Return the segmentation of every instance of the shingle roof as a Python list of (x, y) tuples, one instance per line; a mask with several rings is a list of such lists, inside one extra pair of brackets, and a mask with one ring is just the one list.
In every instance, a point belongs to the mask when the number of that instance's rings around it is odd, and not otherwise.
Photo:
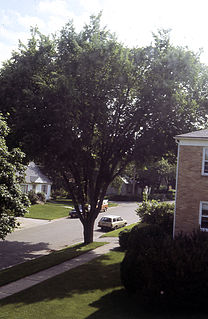
[(208, 141), (208, 129), (203, 129), (205, 130), (201, 130), (188, 133), (175, 136), (174, 138), (177, 139), (207, 139)]
[(34, 183), (43, 184), (48, 183), (46, 184), (51, 184), (51, 181), (43, 174), (41, 172), (39, 168), (34, 162), (30, 162), (25, 172), (25, 179), (26, 183)]

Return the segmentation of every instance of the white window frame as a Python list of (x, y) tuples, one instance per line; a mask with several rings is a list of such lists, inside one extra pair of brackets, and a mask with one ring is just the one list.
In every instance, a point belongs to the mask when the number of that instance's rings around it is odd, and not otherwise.
[(41, 187), (41, 191), (42, 193), (47, 194), (48, 192), (48, 184), (42, 184)]
[(203, 149), (203, 153), (202, 168), (202, 175), (204, 176), (208, 176), (208, 172), (204, 172), (205, 164), (206, 161), (208, 164), (208, 160), (205, 160), (205, 153), (207, 149), (208, 151), (208, 147), (204, 147)]
[[(207, 231), (208, 233), (208, 228), (203, 228), (201, 227), (202, 215), (202, 208), (203, 204), (204, 204), (208, 205), (208, 202), (206, 201), (201, 201), (200, 204), (200, 209), (199, 218), (199, 222), (200, 230), (205, 231)], [(207, 215), (203, 215), (203, 217), (206, 217), (208, 219), (208, 213), (207, 214)], [(208, 212), (208, 209), (207, 211)]]
[(26, 184), (22, 184), (21, 187), (23, 193), (28, 193), (28, 185)]

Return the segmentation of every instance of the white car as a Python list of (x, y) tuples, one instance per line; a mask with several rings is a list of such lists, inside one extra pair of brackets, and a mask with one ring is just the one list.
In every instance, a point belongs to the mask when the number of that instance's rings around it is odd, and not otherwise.
[(123, 217), (112, 215), (105, 215), (107, 216), (103, 216), (98, 223), (98, 226), (101, 227), (102, 230), (106, 229), (107, 230), (112, 230), (117, 229), (123, 227), (127, 225), (127, 221), (122, 218)]

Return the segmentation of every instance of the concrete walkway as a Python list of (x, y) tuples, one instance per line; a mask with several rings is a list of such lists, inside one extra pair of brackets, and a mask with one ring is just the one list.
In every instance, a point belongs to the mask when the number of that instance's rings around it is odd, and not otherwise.
[(115, 248), (119, 247), (118, 238), (116, 237), (109, 237), (105, 238), (101, 238), (95, 241), (109, 242), (105, 245), (104, 245), (86, 253), (75, 258), (39, 272), (16, 281), (0, 287), (0, 300), (31, 287), (40, 283), (46, 280), (62, 273), (79, 266), (101, 256), (102, 255), (107, 253)]

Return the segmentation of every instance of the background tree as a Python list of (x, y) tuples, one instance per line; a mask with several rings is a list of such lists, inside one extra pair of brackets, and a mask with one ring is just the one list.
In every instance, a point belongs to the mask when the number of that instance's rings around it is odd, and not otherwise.
[[(172, 46), (170, 40), (170, 31), (162, 30), (157, 34), (153, 34), (154, 40), (153, 44), (147, 47), (135, 49), (135, 60), (138, 56), (138, 62), (143, 60), (142, 73), (138, 77), (138, 81), (137, 104), (141, 111), (142, 117), (143, 138), (143, 143), (139, 145), (139, 153), (136, 160), (144, 161), (145, 156), (150, 161), (150, 154), (154, 159), (159, 159), (163, 156), (167, 157), (168, 153), (176, 154), (176, 144), (173, 138), (175, 135), (184, 133), (202, 128), (207, 125), (207, 119), (205, 115), (207, 112), (208, 101), (207, 96), (208, 67), (200, 63), (200, 54), (196, 54), (186, 48)], [(141, 148), (143, 151), (143, 159), (141, 156)]]
[(8, 150), (5, 139), (8, 134), (9, 130), (7, 124), (0, 113), (0, 238), (4, 239), (8, 233), (11, 233), (12, 231), (18, 224), (16, 220), (16, 217), (24, 215), (27, 211), (27, 207), (29, 206), (29, 202), (25, 194), (22, 193), (21, 189), (20, 184), (24, 179), (24, 173), (25, 167), (22, 162), (24, 155), (19, 149), (14, 149), (11, 151)]

